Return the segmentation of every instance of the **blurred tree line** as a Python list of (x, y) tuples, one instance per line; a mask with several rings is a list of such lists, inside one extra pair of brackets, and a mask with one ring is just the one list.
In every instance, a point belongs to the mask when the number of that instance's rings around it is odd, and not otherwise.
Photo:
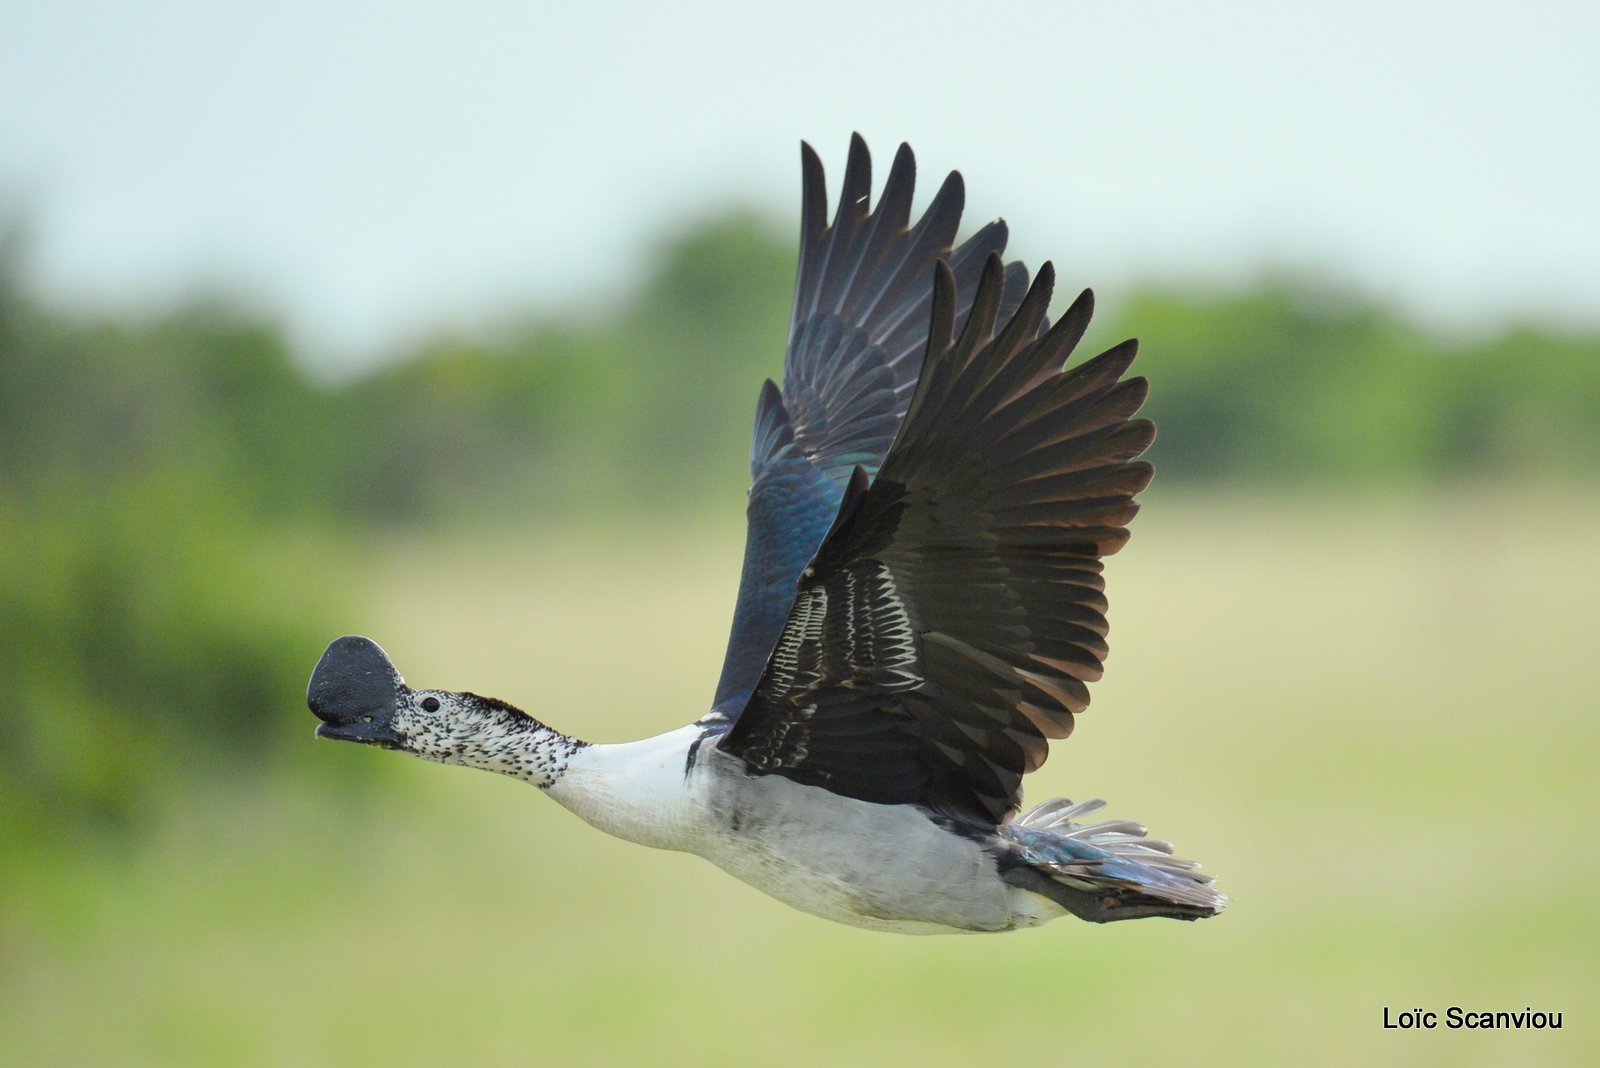
[[(274, 765), (287, 738), (304, 742), (303, 684), (345, 591), (320, 547), (395, 526), (631, 514), (740, 516), (750, 422), (760, 379), (779, 376), (792, 282), (793, 242), (750, 216), (692, 227), (662, 244), (643, 283), (585, 312), (541, 317), (468, 336), (442, 336), (356, 380), (319, 385), (292, 353), (281, 323), (212, 299), (141, 317), (111, 317), (55, 307), (32, 297), (15, 243), (0, 249), (0, 669), (6, 685), (0, 764), (0, 830), (41, 835), (60, 824), (126, 827), (164, 784), (198, 766), (231, 772)], [(1442, 340), (1377, 301), (1300, 278), (1230, 292), (1151, 288), (1128, 299), (1090, 341), (1140, 336), (1160, 437), (1153, 451), (1163, 485), (1439, 486), (1476, 480), (1590, 480), (1600, 468), (1600, 338), (1521, 327), (1475, 341)]]

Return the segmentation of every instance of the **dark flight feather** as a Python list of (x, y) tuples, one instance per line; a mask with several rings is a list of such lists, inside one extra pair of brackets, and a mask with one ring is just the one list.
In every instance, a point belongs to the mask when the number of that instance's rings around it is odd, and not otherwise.
[[(746, 703), (785, 624), (800, 575), (836, 515), (854, 469), (875, 475), (903, 420), (927, 346), (935, 262), (948, 260), (957, 291), (949, 314), (964, 320), (988, 258), (1004, 250), (1008, 233), (1003, 222), (990, 222), (958, 248), (953, 247), (965, 199), (960, 173), (949, 174), (920, 219), (910, 222), (916, 163), (908, 145), (898, 149), (876, 207), (870, 210), (871, 158), (864, 140), (853, 138), (837, 207), (830, 225), (822, 164), (809, 145), (802, 145), (802, 218), (795, 298), (781, 390), (769, 382), (759, 398), (751, 456), (752, 486), (747, 508), (748, 535), (741, 581), (727, 653), (707, 725), (729, 724)], [(996, 298), (1005, 309), (1015, 308), (1028, 287), (1028, 271), (1019, 263), (1011, 263)]]
[(720, 745), (757, 773), (778, 774), (866, 801), (918, 804), (953, 817), (991, 825), (1002, 822), (1020, 803), (1020, 778), (1045, 760), (1049, 739), (1068, 736), (1108, 653), (1101, 558), (1120, 548), (1152, 468), (1137, 459), (1154, 437), (1152, 424), (1131, 418), (1146, 395), (1143, 379), (1121, 379), (1135, 354), (1131, 341), (1064, 372), (1061, 367), (1084, 332), (1093, 304), (1086, 292), (1052, 328), (1045, 318), (1055, 275), (1047, 263), (1019, 301), (998, 252), (986, 255), (976, 289), (964, 301), (955, 273), (941, 261), (934, 271), (925, 362), (908, 410), (875, 476), (862, 464), (852, 468), (833, 524), (803, 574), (777, 643), (748, 703)]

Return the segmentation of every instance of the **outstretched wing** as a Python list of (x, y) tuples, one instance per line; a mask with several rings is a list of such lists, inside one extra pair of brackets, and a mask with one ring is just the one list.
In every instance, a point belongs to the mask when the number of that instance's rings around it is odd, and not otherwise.
[(926, 363), (902, 428), (875, 479), (856, 468), (832, 528), (805, 573), (777, 645), (746, 708), (720, 744), (755, 773), (772, 773), (872, 802), (921, 804), (955, 817), (997, 823), (1018, 806), (1021, 777), (1044, 762), (1049, 739), (1068, 735), (1107, 653), (1101, 558), (1119, 549), (1153, 469), (1136, 459), (1155, 437), (1152, 423), (1131, 418), (1147, 395), (1143, 378), (1120, 381), (1136, 353), (1130, 340), (1066, 372), (1061, 367), (1089, 323), (1093, 297), (1086, 291), (1053, 328), (1044, 323), (1054, 272), (1047, 263), (1013, 316), (1002, 314), (1003, 270), (998, 256), (989, 257), (966, 326), (957, 335), (957, 286), (948, 268), (938, 265)]
[[(916, 165), (909, 146), (900, 145), (876, 208), (870, 211), (871, 157), (862, 138), (853, 136), (837, 212), (829, 226), (822, 164), (809, 145), (802, 145), (803, 200), (800, 257), (782, 390), (769, 381), (760, 394), (753, 438), (746, 552), (729, 644), (708, 724), (728, 723), (745, 704), (782, 629), (794, 597), (797, 580), (831, 523), (854, 468), (875, 473), (905, 414), (927, 342), (934, 262), (948, 258), (956, 285), (956, 316), (965, 315), (987, 256), (1004, 251), (1007, 234), (1004, 222), (991, 222), (952, 252), (965, 197), (961, 175), (952, 171), (919, 221), (909, 224)], [(1003, 299), (1015, 306), (1028, 284), (1022, 264), (1007, 267)]]

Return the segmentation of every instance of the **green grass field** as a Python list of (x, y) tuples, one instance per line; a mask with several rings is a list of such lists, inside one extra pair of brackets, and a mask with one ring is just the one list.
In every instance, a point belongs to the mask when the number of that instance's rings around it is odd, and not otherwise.
[[(1069, 921), (1006, 936), (910, 938), (850, 930), (791, 911), (691, 857), (651, 852), (598, 835), (521, 783), (314, 740), (305, 710), (303, 761), (286, 783), (186, 789), (155, 815), (147, 849), (80, 853), (14, 869), (0, 900), (0, 1064), (1250, 1064), (1576, 1064), (1600, 1061), (1600, 939), (1595, 641), (1600, 634), (1600, 493), (1451, 494), (1432, 499), (1198, 500), (1156, 488), (1127, 551), (1109, 564), (1113, 653), (1092, 708), (1030, 784), (1030, 797), (1099, 795), (1206, 864), (1235, 903), (1221, 918), (1196, 924), (1149, 921), (1100, 927)], [(380, 640), (412, 682), (497, 694), (571, 732), (606, 742), (672, 729), (703, 711), (719, 664), (743, 535), (727, 527), (564, 531), (392, 544), (363, 559), (371, 598), (345, 625)], [(1383, 1009), (1561, 1010), (1565, 1029), (1553, 1032), (1383, 1031)], [(331, 788), (373, 761), (383, 764), (368, 790)]]

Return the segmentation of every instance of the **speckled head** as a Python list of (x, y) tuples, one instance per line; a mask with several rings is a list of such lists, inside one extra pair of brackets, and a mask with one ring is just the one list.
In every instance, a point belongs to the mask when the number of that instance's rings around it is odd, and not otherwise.
[(308, 691), (308, 706), (320, 720), (317, 736), (402, 751), (433, 761), (472, 766), (510, 774), (545, 786), (564, 770), (568, 757), (585, 744), (555, 732), (509, 703), (467, 692), (410, 689), (383, 650), (369, 638), (347, 635), (330, 644), (313, 672)]

